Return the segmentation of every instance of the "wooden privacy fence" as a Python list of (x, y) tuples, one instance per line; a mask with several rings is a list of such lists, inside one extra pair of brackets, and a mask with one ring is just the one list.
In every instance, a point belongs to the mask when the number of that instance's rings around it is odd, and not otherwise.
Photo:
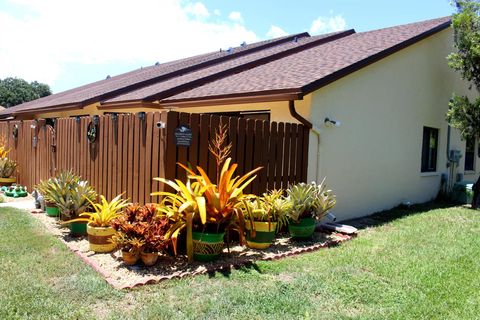
[[(232, 143), (231, 155), (233, 162), (238, 163), (236, 174), (243, 174), (259, 166), (263, 167), (256, 179), (246, 191), (258, 194), (273, 188), (284, 188), (289, 184), (306, 180), (307, 170), (309, 130), (302, 125), (271, 122), (214, 115), (181, 113), (169, 111), (165, 112), (130, 114), (106, 115), (98, 117), (98, 130), (95, 142), (88, 142), (87, 132), (90, 122), (94, 121), (94, 117), (78, 117), (57, 119), (54, 132), (51, 127), (34, 121), (0, 123), (0, 132), (8, 137), (8, 145), (12, 147), (11, 157), (19, 161), (19, 182), (29, 187), (61, 170), (72, 170), (93, 185), (97, 192), (111, 199), (122, 191), (131, 201), (143, 203), (156, 202), (160, 199), (149, 196), (151, 192), (160, 190), (165, 187), (151, 178), (160, 177), (186, 179), (185, 171), (177, 166), (177, 162), (203, 167), (212, 179), (216, 176), (215, 160), (208, 150), (208, 143), (220, 125), (227, 125), (228, 141)], [(187, 127), (191, 130), (191, 146), (176, 146), (175, 131), (182, 126)], [(17, 140), (13, 138), (12, 131), (16, 123), (19, 127)]]
[(17, 172), (17, 183), (28, 187), (30, 191), (33, 185), (55, 174), (54, 167), (55, 155), (52, 151), (52, 147), (55, 143), (55, 136), (53, 128), (45, 125), (45, 120), (31, 120), (27, 121), (20, 121), (0, 122), (0, 135), (7, 147), (10, 151), (8, 157), (17, 161), (18, 165)]

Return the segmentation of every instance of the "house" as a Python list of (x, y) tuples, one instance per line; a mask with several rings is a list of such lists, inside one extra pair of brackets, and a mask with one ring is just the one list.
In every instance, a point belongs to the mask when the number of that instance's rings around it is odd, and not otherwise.
[(444, 118), (452, 92), (470, 94), (465, 83), (447, 65), (446, 56), (453, 51), (453, 32), (450, 26), (450, 17), (436, 19), (360, 33), (350, 30), (318, 36), (302, 33), (206, 54), (143, 68), (10, 108), (0, 112), (1, 117), (13, 116), (19, 119), (49, 118), (121, 112), (157, 111), (162, 109), (177, 110), (193, 113), (218, 113), (274, 121), (299, 122), (311, 127), (309, 147), (308, 180), (321, 180), (325, 175), (329, 186), (337, 194), (338, 202), (335, 212), (341, 220), (361, 216), (406, 202), (415, 203), (424, 202), (436, 197), (442, 185), (451, 184), (457, 179), (475, 180), (479, 171), (477, 141), (462, 142), (457, 131), (449, 129)]

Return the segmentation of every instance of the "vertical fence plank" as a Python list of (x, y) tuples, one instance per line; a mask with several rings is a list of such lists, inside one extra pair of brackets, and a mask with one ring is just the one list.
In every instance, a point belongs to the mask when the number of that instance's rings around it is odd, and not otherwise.
[(125, 174), (124, 170), (123, 155), (123, 147), (124, 143), (123, 139), (124, 121), (124, 115), (119, 113), (117, 123), (117, 133), (116, 148), (116, 152), (115, 156), (117, 160), (115, 170), (116, 184), (115, 182), (114, 196), (123, 193), (125, 191), (122, 185), (122, 179)]
[[(185, 146), (177, 146), (177, 162), (183, 164), (183, 165), (187, 165), (188, 157), (189, 147)], [(185, 126), (190, 126), (190, 115), (187, 113), (179, 113), (179, 119), (178, 126), (184, 125)], [(187, 175), (185, 170), (184, 169), (177, 166), (177, 179), (181, 180), (182, 181), (186, 181), (186, 179)]]
[(269, 149), (268, 154), (269, 158), (268, 169), (268, 175), (267, 190), (271, 190), (275, 188), (275, 178), (276, 174), (275, 170), (276, 168), (276, 164), (275, 166), (277, 152), (276, 148), (277, 144), (277, 123), (273, 121), (270, 125), (270, 130)]
[(298, 126), (297, 124), (293, 124), (291, 125), (290, 144), (290, 149), (289, 156), (290, 154), (289, 165), (289, 177), (288, 181), (290, 185), (291, 184), (295, 182), (295, 170), (296, 150), (296, 143), (295, 143), (297, 135), (297, 130)]
[(288, 186), (289, 179), (290, 175), (290, 170), (289, 172), (290, 167), (289, 164), (291, 148), (291, 144), (290, 146), (291, 141), (290, 136), (291, 138), (291, 132), (292, 124), (286, 122), (285, 127), (284, 143), (283, 162), (282, 187), (283, 188), (287, 188)]
[(279, 123), (278, 125), (278, 129), (276, 145), (276, 151), (277, 149), (276, 158), (276, 162), (275, 185), (275, 189), (279, 189), (283, 188), (282, 183), (282, 178), (284, 174), (283, 167), (283, 155), (285, 151), (284, 148), (284, 136), (285, 124), (283, 123)]
[(166, 149), (165, 158), (166, 162), (165, 167), (165, 177), (171, 180), (176, 177), (176, 172), (177, 148), (175, 144), (174, 137), (174, 131), (178, 124), (178, 113), (170, 111), (167, 113), (166, 132)]
[(200, 119), (199, 142), (199, 146), (198, 150), (199, 154), (198, 159), (198, 166), (202, 167), (204, 170), (208, 170), (208, 160), (209, 156), (208, 145), (209, 139), (208, 135), (209, 129), (210, 115), (201, 114)]
[(238, 168), (237, 173), (242, 174), (246, 171), (245, 168), (246, 151), (245, 147), (246, 145), (245, 141), (246, 135), (246, 128), (247, 124), (245, 119), (241, 118), (239, 119), (238, 120), (237, 141), (236, 154), (236, 160), (238, 164)]
[(201, 152), (201, 150), (199, 150), (199, 139), (200, 135), (199, 131), (200, 125), (200, 115), (198, 114), (191, 114), (190, 117), (190, 127), (192, 131), (192, 143), (188, 151), (188, 161), (192, 167), (192, 168), (196, 168), (199, 162), (198, 158), (199, 156), (199, 152)]
[[(262, 150), (263, 146), (262, 139), (262, 133), (263, 125), (261, 120), (255, 120), (254, 123), (255, 124), (254, 129), (254, 133), (252, 139), (254, 144), (253, 161), (252, 166), (250, 170), (254, 169), (262, 165), (262, 154), (263, 154)], [(260, 191), (262, 173), (259, 172), (255, 181), (251, 184), (252, 188), (252, 192), (255, 194), (260, 194), (261, 190)]]
[(145, 136), (144, 155), (144, 172), (144, 181), (143, 186), (144, 184), (143, 195), (143, 203), (147, 203), (151, 202), (151, 198), (150, 194), (152, 191), (152, 154), (153, 130), (155, 130), (154, 115), (153, 113), (147, 113), (146, 116)]
[[(160, 165), (164, 166), (160, 162), (160, 154), (161, 134), (161, 130), (165, 129), (158, 128), (155, 124), (162, 122), (161, 116), (165, 113), (155, 113), (153, 120), (155, 126), (153, 130), (152, 141), (152, 155), (151, 162), (152, 160), (151, 178), (152, 192), (160, 191), (161, 186), (159, 182), (152, 179), (160, 176)], [(159, 196), (149, 197), (150, 201), (155, 202), (159, 202)]]

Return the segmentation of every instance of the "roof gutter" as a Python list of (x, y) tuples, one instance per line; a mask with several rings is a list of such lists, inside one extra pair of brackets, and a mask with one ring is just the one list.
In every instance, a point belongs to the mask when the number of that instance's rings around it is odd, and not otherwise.
[(289, 107), (290, 115), (306, 127), (313, 133), (317, 136), (317, 148), (316, 163), (315, 178), (316, 182), (322, 181), (320, 179), (321, 157), (320, 158), (321, 137), (320, 128), (317, 127), (313, 125), (313, 124), (298, 113), (295, 108), (295, 101), (293, 100), (289, 100)]

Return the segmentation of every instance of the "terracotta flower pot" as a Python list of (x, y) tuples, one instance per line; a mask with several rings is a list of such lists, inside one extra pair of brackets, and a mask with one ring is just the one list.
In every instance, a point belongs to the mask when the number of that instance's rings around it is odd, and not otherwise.
[(140, 252), (140, 257), (145, 266), (152, 266), (157, 262), (158, 258), (159, 257), (158, 252), (147, 253), (145, 252)]
[(126, 251), (122, 250), (122, 256), (123, 260), (126, 265), (132, 265), (136, 264), (140, 257), (138, 250), (136, 250), (133, 252)]
[(251, 248), (260, 249), (265, 249), (269, 247), (273, 241), (275, 237), (275, 233), (277, 222), (261, 222), (253, 221), (255, 232), (253, 237), (251, 222), (248, 220), (245, 226), (247, 231), (246, 234), (247, 246)]
[(113, 228), (109, 227), (92, 227), (89, 222), (87, 225), (87, 231), (90, 248), (91, 251), (102, 253), (110, 252), (114, 250), (117, 244), (110, 242), (111, 237), (117, 233)]

